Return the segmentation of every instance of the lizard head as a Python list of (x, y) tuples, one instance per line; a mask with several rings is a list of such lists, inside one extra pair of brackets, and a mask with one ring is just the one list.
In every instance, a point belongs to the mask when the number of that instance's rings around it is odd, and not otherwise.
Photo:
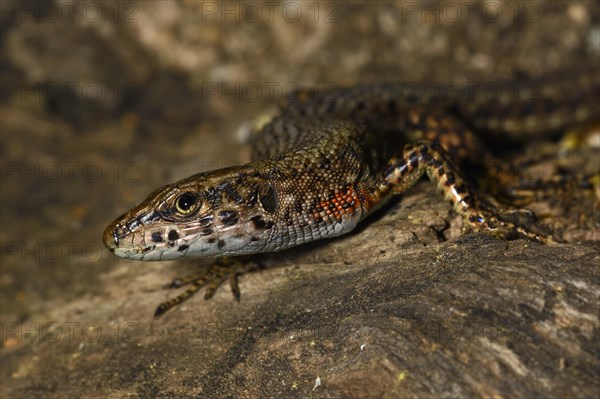
[(274, 226), (273, 216), (279, 204), (275, 189), (269, 181), (248, 165), (198, 174), (165, 186), (153, 192), (141, 203), (116, 219), (106, 229), (103, 236), (104, 245), (117, 256), (129, 259), (148, 260), (166, 260), (184, 257), (193, 258), (248, 254), (263, 251)]

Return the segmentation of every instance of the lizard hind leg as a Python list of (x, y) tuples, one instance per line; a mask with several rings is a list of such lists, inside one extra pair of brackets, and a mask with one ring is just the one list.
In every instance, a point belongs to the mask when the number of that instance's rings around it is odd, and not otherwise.
[(451, 203), (456, 211), (462, 216), (468, 226), (473, 230), (503, 237), (508, 237), (516, 233), (546, 243), (552, 239), (532, 230), (520, 222), (523, 219), (513, 217), (519, 213), (527, 214), (531, 217), (525, 219), (532, 220), (531, 211), (510, 211), (502, 210), (488, 204), (483, 204), (456, 165), (452, 162), (448, 154), (437, 141), (421, 140), (405, 146), (403, 152), (392, 158), (383, 172), (381, 181), (377, 189), (378, 195), (397, 194), (404, 192), (416, 183), (425, 172), (430, 179)]

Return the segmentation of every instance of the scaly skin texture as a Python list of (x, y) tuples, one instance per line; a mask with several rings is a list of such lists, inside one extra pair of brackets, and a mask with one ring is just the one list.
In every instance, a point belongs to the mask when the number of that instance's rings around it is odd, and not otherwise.
[[(559, 79), (528, 84), (535, 89), (528, 102), (510, 104), (506, 93), (495, 103), (484, 102), (476, 92), (461, 92), (459, 97), (471, 99), (465, 102), (451, 100), (432, 90), (409, 93), (403, 85), (368, 85), (322, 92), (302, 91), (275, 118), (253, 137), (254, 163), (195, 175), (158, 189), (140, 204), (115, 220), (104, 232), (104, 244), (119, 257), (140, 260), (164, 260), (188, 257), (228, 257), (278, 251), (312, 241), (345, 234), (392, 197), (407, 190), (425, 173), (472, 229), (501, 236), (522, 235), (545, 243), (553, 240), (530, 225), (519, 224), (534, 217), (526, 210), (504, 210), (482, 202), (457, 165), (468, 161), (485, 166), (490, 179), (501, 185), (498, 164), (482, 145), (469, 126), (512, 134), (525, 133), (530, 134), (596, 118), (599, 83), (596, 70), (585, 70), (568, 84)], [(208, 284), (207, 297), (211, 296), (222, 281), (229, 277), (234, 295), (240, 298), (235, 276), (249, 268), (221, 262), (207, 272), (174, 281), (172, 287), (192, 284), (185, 293), (159, 306), (155, 315), (160, 315)], [(515, 84), (504, 84), (505, 89), (515, 98)], [(528, 107), (535, 112), (519, 112), (520, 108)]]

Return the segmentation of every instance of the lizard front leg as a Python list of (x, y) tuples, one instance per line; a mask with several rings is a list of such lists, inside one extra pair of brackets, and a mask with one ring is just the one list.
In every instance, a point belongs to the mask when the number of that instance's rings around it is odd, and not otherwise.
[(259, 268), (258, 264), (254, 262), (228, 258), (218, 258), (213, 265), (197, 273), (183, 277), (174, 279), (166, 288), (174, 289), (182, 287), (186, 285), (190, 285), (187, 289), (178, 295), (160, 304), (155, 311), (154, 317), (157, 318), (161, 316), (169, 310), (190, 298), (201, 289), (206, 286), (204, 299), (210, 299), (215, 293), (218, 288), (225, 280), (229, 280), (232, 293), (235, 299), (239, 301), (241, 296), (238, 284), (237, 277), (242, 274)]
[(452, 162), (448, 153), (437, 141), (421, 140), (405, 146), (402, 152), (390, 160), (387, 166), (381, 174), (381, 179), (376, 190), (376, 195), (382, 197), (391, 194), (398, 194), (405, 191), (416, 183), (425, 172), (430, 179), (451, 203), (456, 211), (462, 216), (467, 226), (474, 230), (498, 236), (506, 237), (515, 233), (546, 243), (551, 242), (553, 238), (534, 231), (520, 222), (521, 215), (530, 220), (534, 218), (533, 212), (526, 210), (503, 210), (481, 202), (473, 188), (467, 181), (456, 165)]

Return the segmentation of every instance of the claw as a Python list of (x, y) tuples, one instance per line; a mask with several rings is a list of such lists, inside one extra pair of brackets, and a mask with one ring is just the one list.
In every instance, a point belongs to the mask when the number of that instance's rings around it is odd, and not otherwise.
[(229, 281), (231, 289), (231, 291), (234, 297), (237, 302), (240, 302), (241, 294), (241, 292), (238, 283), (238, 278), (237, 280), (238, 274), (236, 273), (232, 273), (229, 277)]
[(218, 258), (212, 266), (198, 273), (184, 277), (174, 279), (171, 283), (164, 287), (168, 289), (179, 288), (189, 284), (193, 284), (189, 288), (177, 296), (162, 303), (158, 306), (153, 317), (158, 318), (169, 310), (190, 298), (198, 291), (202, 288), (206, 286), (206, 290), (204, 296), (205, 300), (212, 298), (224, 281), (228, 279), (235, 300), (239, 302), (241, 297), (241, 293), (238, 283), (238, 276), (244, 273), (260, 267), (257, 263), (251, 262), (244, 262), (234, 259)]
[(547, 235), (538, 231), (532, 227), (537, 219), (535, 213), (526, 209), (497, 209), (489, 206), (482, 209), (472, 210), (464, 215), (468, 225), (471, 229), (498, 237), (508, 239), (514, 238), (517, 236), (527, 237), (543, 243), (555, 242), (550, 235)]

